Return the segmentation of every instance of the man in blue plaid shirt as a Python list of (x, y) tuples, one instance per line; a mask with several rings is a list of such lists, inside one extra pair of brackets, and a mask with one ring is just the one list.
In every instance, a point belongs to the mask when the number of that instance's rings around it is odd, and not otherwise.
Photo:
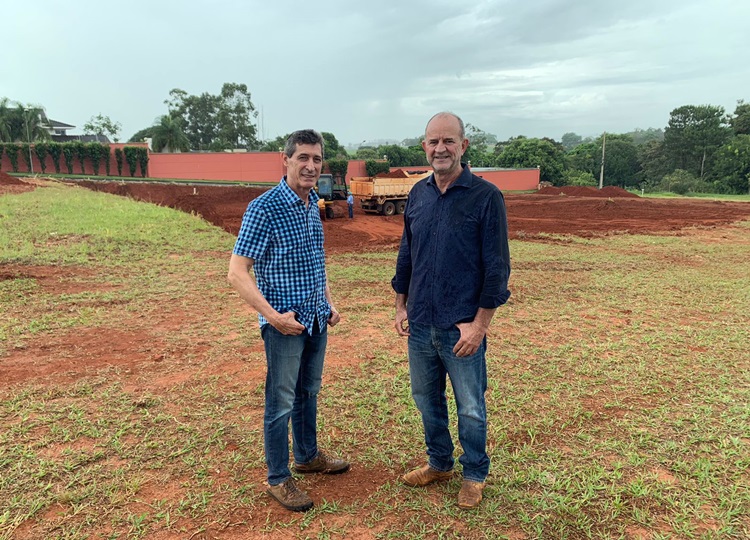
[(314, 188), (321, 172), (323, 160), (323, 137), (313, 129), (293, 132), (287, 141), (283, 158), (287, 173), (276, 187), (250, 202), (244, 217), (229, 265), (228, 280), (244, 301), (257, 311), (266, 353), (267, 371), (265, 390), (264, 447), (268, 473), (268, 493), (288, 510), (305, 511), (314, 506), (310, 497), (296, 486), (289, 467), (289, 422), (291, 418), (295, 470), (300, 473), (338, 474), (348, 471), (349, 463), (319, 450), (317, 444), (317, 396), (320, 390), (327, 339), (327, 325), (335, 326), (341, 318), (332, 303), (326, 276), (322, 226)]

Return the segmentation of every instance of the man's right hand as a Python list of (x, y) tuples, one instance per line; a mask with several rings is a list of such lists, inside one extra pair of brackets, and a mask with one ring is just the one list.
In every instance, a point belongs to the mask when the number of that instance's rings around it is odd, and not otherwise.
[(408, 322), (407, 311), (406, 309), (400, 309), (396, 309), (395, 323), (395, 327), (397, 332), (400, 336), (407, 337), (410, 335)]
[(306, 328), (295, 319), (296, 314), (293, 310), (285, 313), (281, 314), (272, 321), (268, 322), (281, 333), (284, 335), (300, 335)]

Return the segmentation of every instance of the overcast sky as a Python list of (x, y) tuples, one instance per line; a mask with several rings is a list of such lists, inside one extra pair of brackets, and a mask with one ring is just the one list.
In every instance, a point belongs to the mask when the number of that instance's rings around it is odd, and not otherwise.
[(498, 0), (474, 1), (412, 0), (390, 1), (322, 0), (311, 2), (255, 0), (102, 2), (91, 0), (8, 2), (1, 10), (3, 45), (0, 55), (0, 97), (46, 107), (48, 117), (77, 126), (76, 135), (93, 115), (101, 114), (121, 123), (123, 141), (168, 111), (164, 102), (174, 87), (192, 94), (218, 94), (224, 82), (246, 83), (259, 113), (259, 136), (268, 139), (307, 127), (332, 132), (342, 144), (422, 135), (426, 121), (437, 111), (448, 110), (501, 140), (518, 135), (559, 138), (569, 130), (585, 136), (666, 126), (670, 111), (682, 105), (718, 104), (732, 113), (738, 99), (750, 100), (750, 0)]

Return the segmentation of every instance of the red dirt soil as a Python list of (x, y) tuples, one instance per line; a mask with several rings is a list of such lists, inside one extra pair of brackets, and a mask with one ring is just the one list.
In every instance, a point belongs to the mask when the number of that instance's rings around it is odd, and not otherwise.
[[(256, 388), (264, 379), (263, 365), (257, 366), (244, 361), (249, 355), (263, 350), (258, 339), (251, 345), (237, 345), (236, 356), (206, 361), (212, 339), (235, 339), (215, 333), (191, 341), (175, 340), (172, 333), (175, 328), (204, 323), (207, 316), (198, 299), (185, 292), (186, 297), (166, 302), (146, 319), (136, 313), (118, 329), (107, 329), (107, 340), (102, 339), (101, 327), (42, 333), (0, 358), (0, 390), (18, 384), (71, 384), (93, 374), (115, 370), (124, 390), (136, 396), (145, 391), (158, 395), (189, 379), (203, 380), (215, 376), (231, 374), (239, 387)], [(682, 234), (681, 229), (693, 227), (715, 227), (750, 218), (750, 204), (686, 199), (646, 199), (615, 189), (606, 192), (566, 188), (560, 191), (505, 195), (511, 238), (550, 241), (548, 234), (593, 237), (627, 233)], [(236, 235), (248, 202), (264, 191), (253, 187), (90, 182), (77, 183), (85, 188), (117, 194), (202, 215), (206, 220)], [(337, 202), (337, 218), (324, 221), (326, 249), (329, 253), (396, 248), (401, 238), (403, 217), (366, 215), (357, 207), (354, 219), (347, 219), (345, 202)], [(64, 294), (105, 290), (96, 270), (66, 266), (30, 266), (10, 263), (0, 266), (0, 281), (22, 278), (33, 278), (42, 292)], [(203, 533), (189, 517), (181, 517), (179, 526), (188, 531), (180, 537), (242, 540), (264, 536), (263, 528), (300, 518), (269, 502), (256, 507), (236, 509), (231, 519), (236, 528), (217, 529), (215, 524)], [(365, 500), (386, 482), (393, 481), (393, 471), (370, 470), (356, 464), (349, 473), (340, 478), (323, 477), (303, 480), (302, 486), (318, 500), (334, 500), (346, 505)], [(13, 534), (20, 540), (50, 537), (43, 533), (62, 521), (76, 518), (55, 506), (39, 519), (27, 519)], [(351, 338), (332, 333), (325, 364), (333, 374), (354, 362), (351, 352)], [(49, 185), (44, 179), (19, 180), (0, 173), (0, 195), (20, 193)], [(173, 486), (145, 484), (137, 495), (140, 501), (179, 500), (181, 490)], [(401, 525), (386, 520), (373, 529), (365, 525), (349, 528), (350, 538), (371, 538), (374, 532)], [(262, 488), (265, 470), (252, 469), (245, 480)], [(360, 343), (370, 343), (368, 333), (391, 321), (378, 321), (358, 333)], [(223, 320), (241, 304), (227, 305), (226, 312), (209, 314), (211, 319)], [(403, 341), (390, 339), (394, 354), (405, 354)], [(325, 526), (335, 529), (337, 516), (326, 517)], [(294, 534), (276, 530), (273, 537), (291, 538)], [(170, 533), (160, 530), (153, 538), (173, 538)], [(507, 537), (526, 538), (521, 531), (510, 531)], [(222, 481), (238, 490), (237, 483), (222, 476)], [(254, 316), (247, 307), (247, 317), (254, 322)], [(324, 525), (323, 517), (319, 517), (321, 530)], [(313, 537), (318, 529), (310, 528)]]
[[(510, 238), (534, 239), (544, 235), (570, 235), (590, 237), (627, 233), (632, 234), (664, 233), (691, 227), (710, 227), (750, 219), (750, 203), (718, 201), (700, 199), (655, 199), (643, 198), (619, 188), (609, 186), (600, 191), (594, 188), (569, 186), (564, 188), (545, 188), (534, 194), (518, 194), (510, 193), (505, 195), (510, 233)], [(248, 202), (261, 193), (263, 189), (232, 186), (196, 186), (144, 183), (115, 183), (84, 181), (77, 184), (90, 189), (127, 196), (140, 200), (199, 214), (208, 221), (233, 234), (237, 234)], [(346, 204), (342, 201), (336, 201), (336, 218), (324, 222), (326, 247), (327, 252), (347, 252), (398, 246), (404, 221), (401, 216), (383, 216), (367, 214), (355, 205), (355, 218), (350, 220), (346, 216)]]

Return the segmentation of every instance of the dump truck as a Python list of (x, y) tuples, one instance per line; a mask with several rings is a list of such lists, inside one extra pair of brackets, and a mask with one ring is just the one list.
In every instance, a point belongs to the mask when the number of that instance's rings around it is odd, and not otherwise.
[(335, 200), (346, 200), (347, 196), (347, 186), (341, 179), (330, 174), (321, 174), (317, 182), (315, 189), (320, 198), (318, 204), (323, 219), (335, 217), (333, 202)]
[(350, 181), (350, 191), (355, 198), (360, 200), (361, 208), (368, 213), (375, 213), (390, 216), (396, 214), (403, 214), (406, 204), (406, 200), (411, 189), (418, 181), (430, 175), (431, 171), (408, 172), (400, 169), (387, 173), (382, 173), (373, 177), (353, 177)]

